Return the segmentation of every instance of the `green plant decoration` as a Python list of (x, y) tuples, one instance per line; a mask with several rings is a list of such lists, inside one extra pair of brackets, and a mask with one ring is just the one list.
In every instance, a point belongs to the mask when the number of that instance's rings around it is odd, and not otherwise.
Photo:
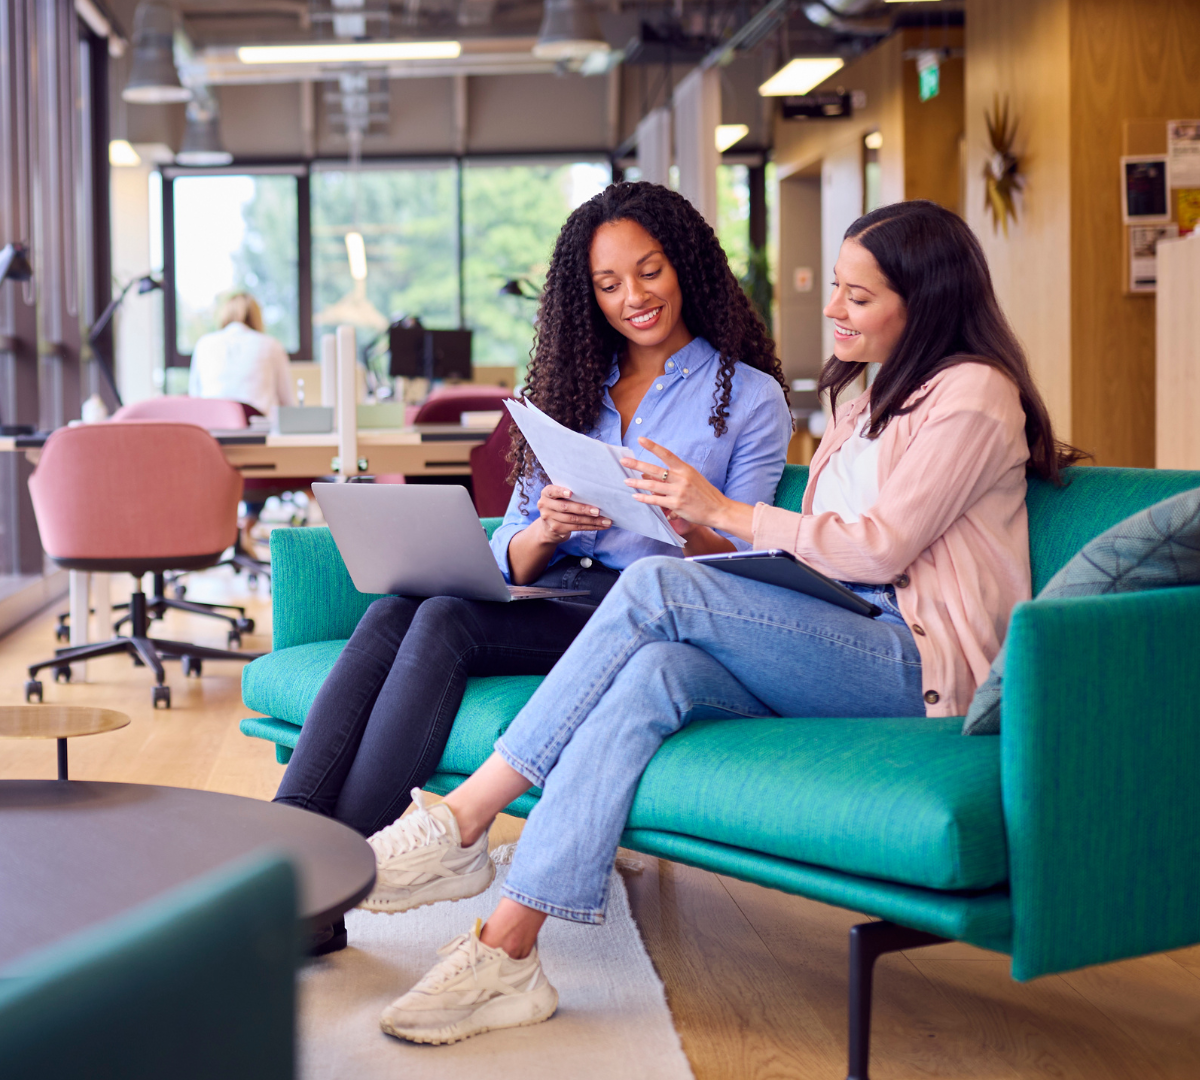
[(1023, 179), (1020, 174), (1020, 159), (1014, 154), (1012, 149), (1018, 124), (1015, 119), (1010, 120), (1007, 96), (1002, 105), (997, 94), (991, 115), (985, 113), (992, 153), (984, 166), (985, 192), (985, 211), (991, 209), (994, 232), (1002, 226), (1008, 236), (1008, 217), (1017, 222), (1015, 193), (1023, 188)]
[(770, 278), (768, 254), (766, 245), (759, 247), (751, 245), (748, 254), (746, 271), (740, 279), (741, 286), (770, 333), (772, 326), (773, 287)]

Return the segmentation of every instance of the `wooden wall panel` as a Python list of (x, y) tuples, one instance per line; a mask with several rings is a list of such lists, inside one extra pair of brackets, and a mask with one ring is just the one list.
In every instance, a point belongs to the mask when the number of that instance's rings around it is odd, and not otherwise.
[[(966, 0), (966, 125), (966, 218), (985, 249), (999, 301), (1028, 355), (1031, 368), (1060, 438), (1073, 439), (1071, 387), (1071, 257), (1069, 130), (1069, 0)], [(1016, 149), (1021, 158), (1026, 189), (1018, 199), (1018, 221), (1005, 232), (996, 230), (984, 209), (983, 166), (991, 151), (984, 117), (998, 95), (1007, 98), (1019, 124)]]
[(1124, 121), (1135, 118), (1182, 119), (1200, 115), (1200, 2), (1185, 0), (1070, 0), (1070, 85), (1071, 375), (1072, 441), (1095, 454), (1097, 464), (1148, 467), (1155, 465), (1155, 302), (1152, 296), (1124, 295), (1124, 237), (1121, 219), (1118, 162), (1123, 150)]
[[(946, 60), (941, 65), (939, 94), (927, 101), (920, 101), (916, 60), (903, 61), (904, 136), (904, 198), (909, 199), (928, 199), (963, 215), (962, 199), (960, 140), (964, 132), (964, 60), (960, 57)], [(963, 32), (959, 27), (933, 31), (909, 30), (904, 33), (905, 50), (933, 47), (962, 48)]]

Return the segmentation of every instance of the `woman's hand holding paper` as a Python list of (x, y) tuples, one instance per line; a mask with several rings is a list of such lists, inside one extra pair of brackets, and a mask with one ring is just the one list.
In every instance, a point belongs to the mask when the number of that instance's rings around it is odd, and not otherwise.
[(698, 526), (707, 526), (752, 542), (753, 507), (727, 498), (699, 472), (664, 447), (642, 436), (638, 443), (666, 463), (667, 468), (629, 458), (621, 459), (622, 466), (640, 471), (643, 477), (626, 479), (626, 484), (637, 490), (632, 493), (635, 500), (660, 506), (668, 515), (674, 529), (687, 539), (690, 548)]
[(562, 486), (549, 484), (542, 491), (537, 504), (540, 517), (533, 524), (540, 531), (543, 542), (557, 544), (564, 542), (576, 531), (602, 531), (611, 527), (611, 520), (603, 516), (599, 508), (571, 500), (572, 491)]

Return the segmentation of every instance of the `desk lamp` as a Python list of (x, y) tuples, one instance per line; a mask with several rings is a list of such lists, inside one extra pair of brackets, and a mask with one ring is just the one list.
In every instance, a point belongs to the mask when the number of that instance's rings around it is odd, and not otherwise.
[[(95, 348), (98, 339), (105, 329), (130, 290), (136, 285), (138, 295), (162, 289), (162, 284), (148, 275), (129, 281), (108, 304), (89, 331), (87, 338), (89, 344)], [(116, 385), (112, 369), (99, 354), (97, 349), (97, 363), (118, 407), (123, 404)]]
[(10, 279), (16, 281), (28, 281), (34, 275), (27, 259), (27, 250), (24, 244), (16, 243), (8, 243), (0, 252), (0, 282)]

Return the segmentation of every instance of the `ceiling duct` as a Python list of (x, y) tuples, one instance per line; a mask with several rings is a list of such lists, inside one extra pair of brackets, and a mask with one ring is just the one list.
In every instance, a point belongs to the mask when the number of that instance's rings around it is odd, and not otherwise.
[(611, 49), (601, 30), (595, 11), (583, 0), (545, 0), (544, 15), (537, 41), (532, 50), (536, 58), (550, 60), (567, 60), (580, 59), (595, 53), (607, 53)]
[(179, 103), (191, 100), (192, 92), (181, 84), (174, 56), (175, 13), (165, 6), (144, 2), (138, 6), (134, 19), (132, 64), (129, 77), (122, 94), (123, 99), (131, 103), (146, 104)]

